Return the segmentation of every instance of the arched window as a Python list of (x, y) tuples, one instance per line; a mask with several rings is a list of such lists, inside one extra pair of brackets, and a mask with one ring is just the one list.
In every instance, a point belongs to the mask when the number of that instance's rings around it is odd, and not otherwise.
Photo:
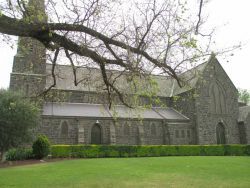
[(191, 137), (191, 133), (190, 130), (187, 130), (187, 137), (190, 138)]
[(129, 135), (130, 131), (130, 128), (127, 122), (125, 122), (123, 126), (123, 134), (125, 135)]
[(175, 130), (175, 137), (178, 138), (179, 138), (179, 130)]
[(185, 138), (185, 131), (183, 130), (181, 130), (181, 137), (184, 138)]
[(94, 124), (91, 130), (91, 144), (102, 144), (102, 133), (100, 125), (96, 123), (97, 124)]
[(222, 123), (218, 123), (218, 124), (216, 128), (216, 134), (217, 140), (217, 144), (226, 144), (225, 129), (224, 125)]
[(151, 135), (156, 135), (156, 127), (155, 123), (152, 123), (150, 127), (151, 129)]
[(61, 136), (66, 137), (68, 136), (68, 125), (67, 121), (63, 121), (61, 125)]
[(222, 87), (220, 87), (218, 83), (213, 83), (210, 87), (210, 92), (209, 92), (211, 100), (211, 111), (212, 113), (221, 114), (226, 113), (226, 108), (225, 93)]
[(240, 143), (243, 144), (247, 144), (247, 138), (246, 131), (246, 127), (244, 122), (240, 122), (238, 123), (240, 138)]

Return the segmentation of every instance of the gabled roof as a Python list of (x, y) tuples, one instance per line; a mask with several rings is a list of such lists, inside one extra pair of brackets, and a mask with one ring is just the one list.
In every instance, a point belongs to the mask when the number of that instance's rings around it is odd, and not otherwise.
[(204, 71), (206, 66), (210, 61), (207, 61), (183, 73), (179, 76), (182, 81), (184, 81), (185, 85), (182, 87), (181, 87), (178, 85), (176, 80), (174, 80), (175, 82), (173, 91), (173, 95), (177, 95), (193, 89), (196, 88), (196, 85), (203, 72)]
[[(103, 91), (104, 83), (102, 79), (102, 76), (99, 69), (93, 68), (85, 68), (77, 67), (77, 74), (78, 80), (84, 80), (77, 86), (73, 84), (74, 79), (71, 65), (57, 65), (56, 67), (57, 83), (55, 89), (68, 90), (91, 91), (99, 91), (97, 90)], [(205, 69), (206, 65), (211, 61), (211, 57), (207, 62), (201, 64), (183, 73), (179, 76), (184, 82), (186, 86), (180, 87), (176, 80), (170, 77), (160, 76), (155, 75), (153, 78), (158, 84), (159, 91), (156, 95), (166, 97), (171, 97), (190, 90), (195, 88), (198, 80), (201, 75)], [(118, 88), (127, 92), (129, 90), (126, 88), (128, 84), (125, 77), (120, 77), (117, 83)], [(47, 78), (46, 83), (48, 88), (53, 82), (51, 75), (51, 64), (47, 64), (46, 68), (47, 70)], [(146, 89), (148, 84), (147, 85), (146, 81), (140, 80), (140, 82)]]
[(189, 119), (175, 110), (171, 108), (154, 107), (149, 109), (132, 109), (127, 107), (123, 105), (117, 105), (111, 110), (108, 109), (107, 106), (100, 104), (75, 103), (45, 103), (43, 107), (43, 114), (41, 115), (48, 116), (55, 116), (74, 117), (105, 118), (115, 118), (138, 119), (153, 119), (158, 120), (177, 121), (189, 121)]
[(242, 106), (244, 107), (240, 107), (239, 110), (239, 117), (238, 121), (241, 122), (245, 122), (247, 117), (250, 113), (250, 106)]

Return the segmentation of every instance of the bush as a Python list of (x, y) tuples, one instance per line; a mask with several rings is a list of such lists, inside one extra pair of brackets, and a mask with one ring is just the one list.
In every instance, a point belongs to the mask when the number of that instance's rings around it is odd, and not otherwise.
[(40, 159), (48, 156), (48, 155), (50, 151), (50, 143), (48, 139), (45, 135), (39, 135), (35, 142), (33, 143), (32, 147), (34, 156), (36, 159)]
[(5, 152), (12, 148), (17, 148), (25, 143), (29, 143), (32, 139), (32, 135), (30, 130), (36, 126), (39, 120), (40, 112), (39, 108), (36, 104), (32, 102), (26, 97), (17, 92), (13, 92), (6, 90), (0, 89), (0, 161)]
[(179, 146), (171, 145), (154, 145), (130, 146), (108, 145), (52, 145), (51, 151), (52, 157), (63, 157), (84, 158), (88, 158), (111, 157), (145, 157), (168, 156), (214, 156), (235, 155), (250, 155), (250, 145), (177, 145)]
[(20, 148), (16, 148), (18, 149), (9, 149), (11, 150), (7, 151), (6, 156), (6, 160), (9, 161), (25, 160), (34, 158), (34, 156), (32, 150), (33, 149)]

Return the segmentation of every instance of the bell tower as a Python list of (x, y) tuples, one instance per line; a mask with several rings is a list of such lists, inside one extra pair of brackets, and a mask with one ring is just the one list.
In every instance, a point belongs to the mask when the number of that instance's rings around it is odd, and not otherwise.
[[(35, 39), (26, 37), (19, 37), (18, 42), (17, 52), (14, 58), (13, 66), (12, 71), (10, 78), (10, 89), (14, 91), (19, 91), (23, 92), (27, 96), (35, 96), (39, 94), (39, 92), (43, 91), (45, 87), (46, 81), (46, 50), (42, 43)], [(44, 0), (30, 0), (27, 7), (27, 16), (23, 18), (30, 22), (47, 22), (47, 17), (45, 11), (45, 7)]]

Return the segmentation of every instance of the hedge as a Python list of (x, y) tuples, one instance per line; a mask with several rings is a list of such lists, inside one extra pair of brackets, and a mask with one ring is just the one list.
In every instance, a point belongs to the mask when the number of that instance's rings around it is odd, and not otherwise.
[(66, 158), (70, 157), (75, 158), (92, 158), (115, 157), (145, 157), (168, 156), (250, 156), (250, 145), (150, 145), (132, 146), (110, 145), (53, 145), (51, 148), (51, 153), (52, 157), (57, 158)]

